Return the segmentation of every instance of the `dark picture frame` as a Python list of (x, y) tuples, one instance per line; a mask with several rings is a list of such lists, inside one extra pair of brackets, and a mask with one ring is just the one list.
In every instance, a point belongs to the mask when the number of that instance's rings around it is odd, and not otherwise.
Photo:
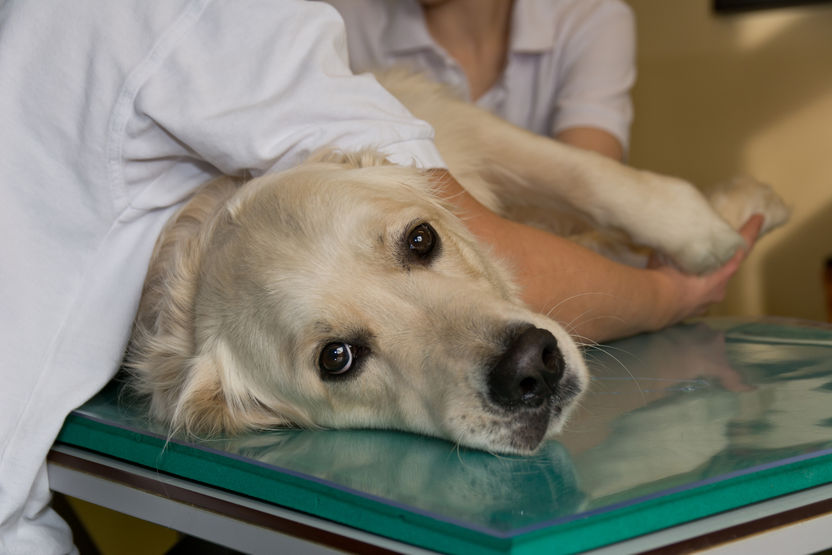
[(814, 4), (830, 3), (830, 0), (713, 0), (713, 7), (715, 12), (719, 14), (740, 12), (765, 9), (791, 7)]

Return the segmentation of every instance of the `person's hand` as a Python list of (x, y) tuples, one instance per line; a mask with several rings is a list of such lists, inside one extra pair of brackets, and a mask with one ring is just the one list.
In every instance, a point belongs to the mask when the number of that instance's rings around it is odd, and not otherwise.
[(676, 302), (670, 302), (670, 308), (674, 308), (668, 316), (668, 325), (688, 317), (703, 314), (710, 305), (723, 300), (729, 280), (735, 274), (753, 246), (760, 232), (764, 219), (761, 215), (755, 213), (742, 227), (739, 232), (746, 241), (747, 247), (737, 251), (733, 257), (720, 268), (709, 274), (702, 276), (689, 275), (682, 272), (673, 265), (662, 263), (658, 257), (651, 257), (647, 267), (658, 273), (668, 285)]

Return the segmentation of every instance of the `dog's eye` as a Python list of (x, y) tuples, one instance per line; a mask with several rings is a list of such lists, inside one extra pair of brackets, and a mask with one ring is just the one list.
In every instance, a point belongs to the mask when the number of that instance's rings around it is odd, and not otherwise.
[(426, 260), (433, 252), (438, 242), (438, 238), (434, 229), (428, 223), (421, 223), (410, 230), (406, 237), (408, 251), (411, 256), (421, 260)]
[(352, 346), (346, 343), (333, 342), (326, 345), (320, 353), (319, 362), (320, 369), (327, 374), (332, 375), (338, 375), (346, 372), (353, 366), (353, 355)]
[(355, 371), (363, 359), (363, 357), (369, 353), (369, 348), (341, 341), (334, 341), (325, 345), (319, 355), (318, 364), (321, 371), (324, 377), (332, 377), (344, 375), (351, 371)]

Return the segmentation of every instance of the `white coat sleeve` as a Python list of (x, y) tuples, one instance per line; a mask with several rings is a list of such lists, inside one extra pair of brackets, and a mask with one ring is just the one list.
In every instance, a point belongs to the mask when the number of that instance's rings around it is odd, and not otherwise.
[(187, 158), (210, 163), (221, 172), (233, 175), (247, 170), (255, 174), (292, 167), (323, 146), (349, 150), (377, 147), (394, 162), (425, 167), (445, 167), (432, 142), (433, 130), (427, 123), (416, 119), (370, 76), (354, 76), (348, 66), (344, 24), (334, 8), (318, 2), (246, 2), (244, 10), (235, 2), (213, 2), (141, 87), (135, 100), (135, 113), (125, 145), (125, 157), (132, 160), (164, 159), (173, 164)]

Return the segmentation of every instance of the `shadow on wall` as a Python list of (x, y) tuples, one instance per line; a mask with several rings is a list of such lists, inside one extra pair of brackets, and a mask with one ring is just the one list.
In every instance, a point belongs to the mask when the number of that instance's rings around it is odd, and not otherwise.
[(801, 317), (823, 321), (827, 319), (826, 308), (823, 301), (825, 294), (823, 288), (823, 261), (832, 254), (832, 200), (821, 209), (814, 212), (813, 216), (791, 226), (787, 235), (769, 250), (763, 265), (765, 277), (763, 283), (766, 314), (782, 316), (793, 316), (798, 313)]
[(748, 21), (742, 18), (760, 17), (768, 14), (716, 16), (710, 13), (710, 1), (677, 3), (630, 0), (638, 18), (639, 46), (639, 77), (634, 91), (635, 119), (633, 130), (633, 165), (682, 176), (706, 187), (742, 171), (743, 150), (750, 138), (825, 94), (832, 94), (832, 6), (817, 6), (788, 10), (796, 13), (763, 39), (750, 42), (743, 38)]

